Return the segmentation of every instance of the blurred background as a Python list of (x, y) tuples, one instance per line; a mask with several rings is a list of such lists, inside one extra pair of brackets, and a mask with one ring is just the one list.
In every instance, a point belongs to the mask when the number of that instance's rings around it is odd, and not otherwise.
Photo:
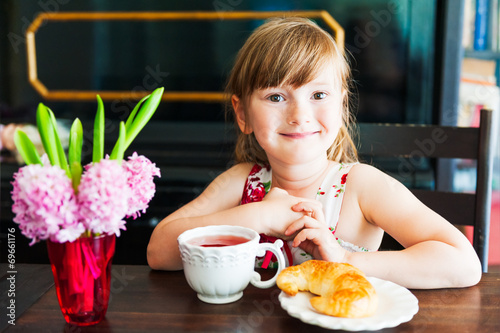
[[(350, 57), (357, 93), (354, 111), (358, 122), (378, 122), (477, 126), (475, 115), (482, 106), (499, 110), (498, 0), (486, 1), (488, 12), (487, 39), (483, 46), (474, 45), (478, 0), (329, 0), (259, 1), (237, 0), (144, 1), (4, 0), (0, 4), (0, 124), (34, 124), (37, 104), (42, 102), (52, 109), (62, 126), (67, 126), (76, 117), (80, 118), (88, 136), (84, 138), (84, 160), (89, 162), (91, 157), (91, 130), (96, 109), (96, 100), (45, 100), (28, 81), (25, 31), (39, 13), (65, 12), (204, 11), (221, 13), (231, 11), (270, 11), (325, 10), (345, 29), (345, 45)], [(162, 86), (168, 91), (221, 92), (237, 52), (251, 32), (261, 24), (261, 20), (227, 20), (221, 19), (206, 21), (74, 21), (45, 23), (36, 31), (36, 47), (38, 78), (50, 90), (98, 90), (149, 91)], [(161, 219), (199, 194), (210, 181), (232, 164), (233, 133), (231, 124), (225, 125), (224, 104), (217, 102), (188, 101), (162, 102), (152, 120), (131, 146), (127, 155), (135, 151), (148, 157), (161, 168), (162, 177), (156, 181), (157, 191), (146, 214), (127, 222), (127, 229), (117, 241), (115, 263), (146, 264), (146, 247), (153, 228)], [(16, 262), (49, 262), (43, 242), (30, 247), (13, 222), (10, 196), (12, 175), (20, 166), (14, 150), (4, 143), (1, 153), (1, 236), (4, 243), (7, 228), (16, 227)], [(442, 161), (422, 162), (405, 184), (410, 187), (433, 187), (458, 191), (474, 191), (474, 171), (467, 161)], [(116, 125), (127, 117), (138, 100), (126, 99), (105, 100), (107, 153), (118, 136)], [(490, 260), (500, 264), (499, 167), (497, 151), (495, 167), (491, 233), (498, 241), (490, 240)], [(378, 166), (397, 177), (397, 161), (381, 161)], [(328, 30), (324, 22), (317, 20), (318, 24)]]

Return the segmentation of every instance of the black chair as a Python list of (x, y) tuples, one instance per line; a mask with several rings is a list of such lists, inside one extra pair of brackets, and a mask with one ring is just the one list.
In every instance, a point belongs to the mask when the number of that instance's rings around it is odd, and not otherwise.
[[(484, 273), (488, 268), (488, 260), (493, 154), (493, 147), (492, 110), (480, 110), (480, 128), (464, 127), (452, 127), (432, 125), (380, 124), (359, 123), (359, 131), (358, 152), (362, 161), (373, 164), (402, 181), (422, 202), (452, 223), (457, 226), (473, 226), (473, 245), (480, 259)], [(419, 176), (425, 180), (427, 174), (432, 173), (435, 165), (437, 159), (457, 159), (476, 160), (476, 191), (472, 193), (461, 193), (434, 190), (435, 186), (430, 182), (414, 180)], [(387, 242), (385, 234), (383, 245)], [(435, 179), (434, 174), (428, 178)]]

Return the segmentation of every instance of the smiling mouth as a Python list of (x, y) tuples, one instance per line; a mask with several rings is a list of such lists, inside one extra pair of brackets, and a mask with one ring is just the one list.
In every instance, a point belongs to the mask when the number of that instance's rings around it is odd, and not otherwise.
[(310, 132), (292, 133), (280, 133), (282, 136), (293, 139), (298, 139), (307, 138), (314, 135), (315, 134), (319, 133), (319, 131), (313, 131), (315, 132)]

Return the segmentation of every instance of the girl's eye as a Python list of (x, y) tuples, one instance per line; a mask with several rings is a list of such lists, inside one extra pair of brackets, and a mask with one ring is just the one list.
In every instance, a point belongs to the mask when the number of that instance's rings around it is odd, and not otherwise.
[(272, 102), (282, 102), (284, 100), (283, 96), (276, 94), (272, 95), (267, 98)]
[(318, 100), (320, 100), (326, 98), (326, 94), (323, 92), (318, 92), (313, 94), (313, 99)]

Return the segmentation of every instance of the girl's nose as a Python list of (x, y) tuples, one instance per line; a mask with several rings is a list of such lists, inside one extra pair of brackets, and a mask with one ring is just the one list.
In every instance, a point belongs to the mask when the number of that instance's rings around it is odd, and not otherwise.
[(289, 104), (289, 107), (287, 111), (287, 123), (291, 125), (300, 125), (306, 123), (310, 121), (311, 114), (308, 106), (304, 103), (302, 103), (298, 101), (294, 101), (294, 102)]

